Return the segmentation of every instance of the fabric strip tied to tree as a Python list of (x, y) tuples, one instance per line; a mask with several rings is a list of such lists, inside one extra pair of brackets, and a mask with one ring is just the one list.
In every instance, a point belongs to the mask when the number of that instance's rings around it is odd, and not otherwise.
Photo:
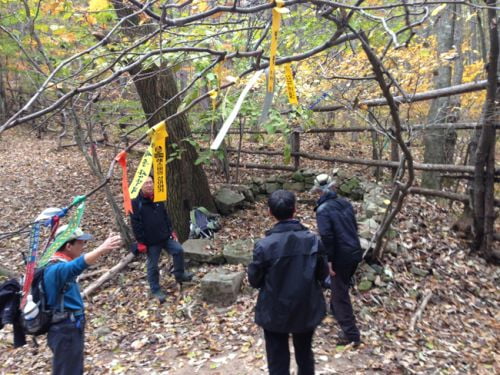
[(122, 187), (125, 215), (133, 212), (131, 200), (129, 191), (129, 187), (127, 173), (127, 168), (126, 151), (121, 151), (114, 159), (118, 162), (122, 169)]

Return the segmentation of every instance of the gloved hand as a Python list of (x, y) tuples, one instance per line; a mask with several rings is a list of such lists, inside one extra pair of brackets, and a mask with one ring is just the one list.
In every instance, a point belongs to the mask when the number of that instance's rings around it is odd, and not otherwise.
[(137, 243), (137, 248), (138, 252), (143, 253), (147, 253), (147, 246), (143, 243), (139, 243), (141, 242)]
[(177, 241), (178, 242), (179, 242), (177, 234), (174, 230), (171, 235), (173, 240)]

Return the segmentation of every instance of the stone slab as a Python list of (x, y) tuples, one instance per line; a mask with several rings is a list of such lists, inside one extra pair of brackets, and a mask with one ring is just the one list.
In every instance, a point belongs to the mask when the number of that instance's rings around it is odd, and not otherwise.
[(240, 290), (245, 273), (246, 272), (233, 272), (222, 269), (213, 271), (205, 275), (201, 281), (201, 291), (203, 300), (212, 303), (224, 305), (228, 305), (234, 303)]

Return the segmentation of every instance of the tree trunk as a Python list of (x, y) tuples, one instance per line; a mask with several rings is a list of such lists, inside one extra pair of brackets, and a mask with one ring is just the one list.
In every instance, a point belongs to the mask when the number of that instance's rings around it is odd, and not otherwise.
[[(209, 189), (208, 180), (201, 165), (194, 165), (198, 156), (193, 146), (183, 139), (191, 137), (190, 127), (186, 115), (180, 115), (167, 124), (168, 133), (167, 152), (167, 158), (171, 158), (174, 151), (173, 145), (176, 145), (177, 149), (181, 151), (179, 158), (174, 158), (167, 166), (167, 182), (168, 190), (167, 209), (181, 241), (188, 239), (189, 229), (189, 211), (195, 206), (203, 206), (211, 211), (215, 211), (215, 205)], [(134, 72), (134, 83), (149, 125), (153, 126), (176, 112), (180, 102), (178, 98), (163, 108), (164, 102), (175, 96), (178, 91), (175, 77), (171, 70), (163, 67), (158, 69), (152, 68), (138, 72)]]
[[(215, 211), (215, 204), (210, 192), (208, 180), (201, 165), (195, 165), (198, 156), (194, 147), (184, 140), (192, 136), (186, 114), (182, 114), (167, 124), (168, 137), (167, 144), (167, 160), (172, 157), (174, 150), (177, 150), (177, 156), (167, 163), (167, 209), (170, 217), (181, 241), (187, 240), (189, 233), (189, 211), (195, 206), (203, 206), (211, 211)], [(130, 71), (147, 120), (150, 127), (164, 120), (169, 116), (175, 114), (180, 104), (180, 98), (178, 97), (167, 105), (164, 104), (179, 93), (175, 75), (168, 66), (157, 67), (153, 65), (146, 69), (138, 67)], [(154, 25), (146, 25), (140, 26), (139, 17), (135, 16), (128, 19), (123, 25), (122, 31), (130, 37), (135, 37), (151, 30)], [(117, 16), (122, 19), (133, 13), (123, 0), (112, 0)]]
[(1, 123), (7, 118), (6, 107), (7, 109), (6, 101), (6, 97), (4, 83), (4, 77), (6, 77), (7, 71), (2, 65), (2, 61), (0, 59), (0, 123)]
[(472, 244), (472, 249), (479, 252), (489, 261), (500, 261), (499, 254), (494, 252), (493, 247), (495, 213), (494, 208), (494, 177), (496, 133), (495, 126), (498, 122), (499, 111), (500, 107), (496, 101), (500, 94), (497, 82), (499, 70), (498, 62), (499, 46), (499, 39), (495, 4), (495, 0), (488, 0), (488, 26), (490, 41), (490, 46), (488, 66), (488, 86), (483, 118), (484, 124), (479, 140), (475, 156), (475, 172), (473, 198), (474, 216), (473, 224), (474, 228), (474, 240)]
[[(451, 86), (452, 78), (452, 68), (450, 64), (443, 62), (442, 54), (449, 54), (453, 52), (456, 16), (455, 10), (454, 6), (448, 5), (446, 9), (441, 13), (439, 18), (436, 23), (435, 27), (438, 43), (437, 49), (439, 68), (435, 71), (434, 86), (437, 89)], [(424, 133), (424, 163), (441, 164), (450, 164), (453, 158), (457, 135), (455, 129), (451, 128), (449, 129), (434, 129)], [(428, 115), (428, 123), (431, 124), (447, 122), (457, 122), (457, 113), (453, 113), (451, 101), (449, 97), (442, 97), (433, 100)], [(441, 179), (437, 173), (431, 172), (424, 172), (422, 179), (422, 186), (431, 189), (441, 189)]]

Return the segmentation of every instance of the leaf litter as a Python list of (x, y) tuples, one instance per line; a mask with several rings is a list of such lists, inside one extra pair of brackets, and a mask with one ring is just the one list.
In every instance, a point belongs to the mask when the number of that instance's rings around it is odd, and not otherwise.
[[(333, 317), (327, 316), (315, 333), (314, 348), (317, 374), (355, 373), (408, 374), (493, 374), (499, 372), (500, 295), (498, 291), (500, 270), (468, 252), (468, 244), (448, 229), (452, 221), (449, 210), (419, 196), (410, 196), (396, 221), (398, 252), (387, 253), (383, 273), (375, 282), (375, 287), (366, 292), (352, 291), (353, 305), (362, 335), (363, 344), (358, 348), (334, 346), (338, 330)], [(86, 317), (85, 372), (91, 374), (263, 374), (267, 372), (264, 341), (261, 329), (253, 323), (253, 311), (257, 294), (245, 281), (237, 301), (227, 308), (211, 305), (201, 301), (199, 280), (217, 266), (205, 265), (187, 265), (196, 273), (195, 281), (180, 289), (168, 273), (170, 262), (166, 255), (161, 259), (162, 281), (168, 300), (160, 306), (149, 294), (145, 270), (145, 258), (139, 256), (134, 259), (124, 271), (103, 286), (86, 300)], [(99, 183), (75, 148), (55, 151), (55, 141), (51, 139), (33, 140), (20, 128), (0, 139), (0, 198), (3, 216), (0, 225), (0, 232), (12, 231), (33, 218), (47, 206), (66, 206), (74, 196), (88, 191)], [(8, 374), (50, 373), (51, 354), (43, 337), (38, 340), (40, 345), (13, 349), (11, 327), (5, 327), (0, 333), (0, 373)], [(221, 249), (223, 243), (235, 239), (261, 237), (272, 224), (265, 202), (259, 201), (254, 206), (223, 219), (223, 229), (218, 233), (214, 248)], [(88, 203), (82, 227), (95, 234), (97, 244), (114, 228), (114, 221), (104, 193), (98, 192)], [(21, 253), (27, 249), (27, 233), (22, 233), (8, 240), (0, 241), (0, 265), (21, 273), (23, 269)], [(298, 215), (307, 226), (314, 229), (313, 196), (298, 194)], [(123, 248), (99, 264), (98, 269), (108, 269), (127, 254)], [(409, 325), (427, 291), (432, 294), (412, 332)], [(121, 203), (119, 173), (115, 173), (111, 186), (115, 198)], [(111, 148), (98, 148), (101, 161), (110, 161), (115, 154)], [(210, 183), (220, 183), (221, 178), (208, 169)], [(230, 270), (245, 270), (241, 265), (223, 265)], [(90, 277), (81, 281), (82, 289), (94, 279)], [(417, 275), (414, 267), (426, 272)], [(337, 152), (349, 152), (334, 146)]]

